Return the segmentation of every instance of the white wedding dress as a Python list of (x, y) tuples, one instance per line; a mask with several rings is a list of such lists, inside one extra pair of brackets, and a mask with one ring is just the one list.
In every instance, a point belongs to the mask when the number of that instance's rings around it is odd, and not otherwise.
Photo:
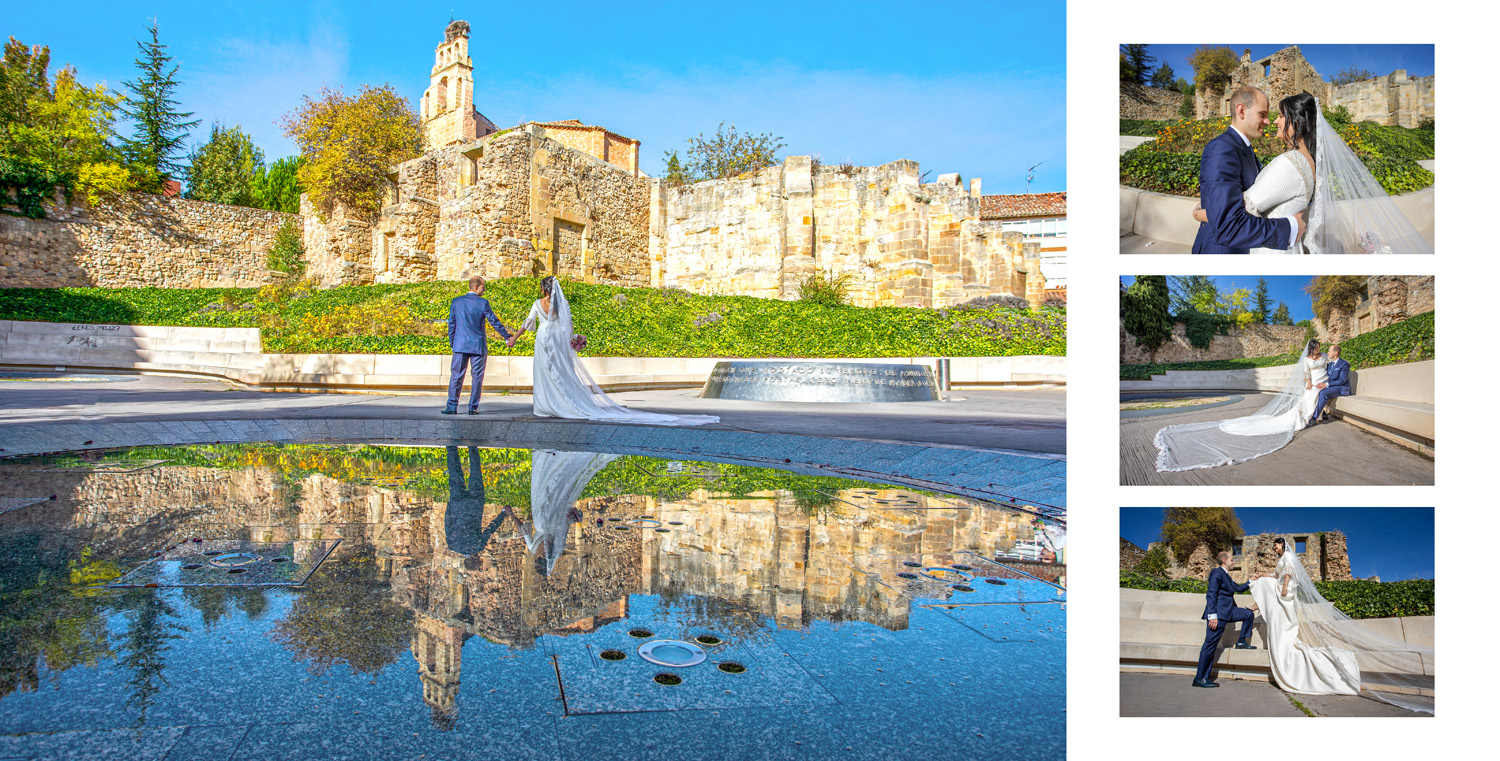
[[(1288, 150), (1275, 158), (1259, 173), (1255, 182), (1243, 195), (1246, 211), (1257, 217), (1276, 219), (1289, 218), (1308, 209), (1312, 202), (1315, 184), (1313, 167), (1299, 150)], [(1297, 255), (1316, 252), (1307, 250), (1303, 241), (1320, 240), (1319, 221), (1316, 217), (1303, 219), (1308, 228), (1302, 240), (1296, 241), (1286, 250), (1256, 248), (1250, 249), (1250, 254), (1286, 254)]]
[[(1251, 583), (1250, 592), (1259, 608), (1259, 614), (1265, 626), (1265, 640), (1274, 678), (1283, 691), (1304, 694), (1323, 695), (1327, 694), (1358, 695), (1361, 687), (1359, 666), (1352, 652), (1331, 647), (1318, 647), (1300, 638), (1299, 593), (1301, 589), (1293, 564), (1297, 562), (1294, 549), (1289, 546), (1277, 563), (1275, 576), (1256, 579)], [(1282, 594), (1283, 584), (1287, 594)]]
[(521, 529), (526, 548), (538, 559), (538, 571), (549, 577), (566, 548), (569, 529), (581, 516), (571, 514), (579, 497), (596, 474), (620, 455), (599, 453), (545, 450), (532, 450), (530, 522)]
[(522, 328), (536, 333), (532, 372), (534, 414), (539, 416), (600, 421), (675, 426), (688, 426), (718, 423), (718, 416), (659, 414), (629, 409), (615, 402), (599, 388), (571, 345), (574, 329), (570, 307), (557, 280), (551, 282), (551, 313), (543, 309), (541, 299), (534, 302)]

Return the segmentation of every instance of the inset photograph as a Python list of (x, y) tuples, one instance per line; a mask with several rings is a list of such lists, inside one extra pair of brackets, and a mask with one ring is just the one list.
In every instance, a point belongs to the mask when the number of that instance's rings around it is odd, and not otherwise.
[(1120, 224), (1121, 254), (1430, 254), (1434, 252), (1435, 88), (1434, 45), (1163, 45), (1125, 44), (1120, 46)]
[(1308, 716), (1434, 716), (1434, 627), (1435, 623), (1434, 516), (1433, 508), (1288, 508), (1121, 508), (1120, 520), (1120, 716)]
[(1435, 279), (1431, 276), (1124, 276), (1120, 282), (1120, 460), (1122, 485), (1430, 485), (1434, 483), (1435, 410)]

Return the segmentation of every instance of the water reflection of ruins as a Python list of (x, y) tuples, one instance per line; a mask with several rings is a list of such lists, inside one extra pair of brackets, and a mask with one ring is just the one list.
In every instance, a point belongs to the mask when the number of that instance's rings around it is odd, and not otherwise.
[[(486, 498), (478, 449), (449, 447), (447, 453), (447, 500), (402, 487), (314, 473), (291, 479), (274, 469), (254, 466), (235, 469), (163, 466), (138, 473), (84, 476), (75, 490), (75, 528), (92, 529), (98, 547), (109, 537), (230, 535), (258, 541), (343, 538), (331, 561), (373, 550), (376, 577), (388, 583), (394, 601), (415, 614), (409, 649), (418, 666), (425, 700), (437, 716), (452, 715), (458, 696), (464, 644), (471, 636), (525, 650), (543, 635), (569, 636), (628, 617), (630, 595), (655, 595), (697, 607), (704, 624), (744, 636), (772, 621), (782, 629), (800, 629), (815, 621), (862, 621), (896, 631), (907, 628), (909, 598), (902, 593), (903, 560), (935, 565), (973, 562), (966, 550), (993, 556), (1033, 540), (1031, 518), (1001, 506), (892, 488), (831, 490), (813, 504), (789, 491), (766, 491), (733, 498), (704, 487), (670, 500), (636, 492), (577, 498), (592, 477), (616, 458), (610, 454), (534, 451), (529, 511)], [(638, 516), (650, 516), (666, 528), (620, 528)]]

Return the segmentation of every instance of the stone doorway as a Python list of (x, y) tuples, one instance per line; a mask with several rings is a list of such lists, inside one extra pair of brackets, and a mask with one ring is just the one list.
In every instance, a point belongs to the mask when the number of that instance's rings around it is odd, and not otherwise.
[(581, 275), (581, 263), (583, 232), (583, 226), (560, 218), (554, 218), (553, 245), (550, 272), (555, 276), (565, 271)]

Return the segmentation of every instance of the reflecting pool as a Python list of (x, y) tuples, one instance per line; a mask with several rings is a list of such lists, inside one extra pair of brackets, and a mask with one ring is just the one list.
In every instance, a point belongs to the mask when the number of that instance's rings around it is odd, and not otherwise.
[(1060, 757), (1065, 751), (1065, 566), (1043, 561), (1062, 533), (1021, 508), (877, 483), (726, 464), (587, 452), (493, 448), (246, 444), (144, 449), (0, 461), (0, 758), (305, 759), (360, 758), (902, 758), (934, 755)]

